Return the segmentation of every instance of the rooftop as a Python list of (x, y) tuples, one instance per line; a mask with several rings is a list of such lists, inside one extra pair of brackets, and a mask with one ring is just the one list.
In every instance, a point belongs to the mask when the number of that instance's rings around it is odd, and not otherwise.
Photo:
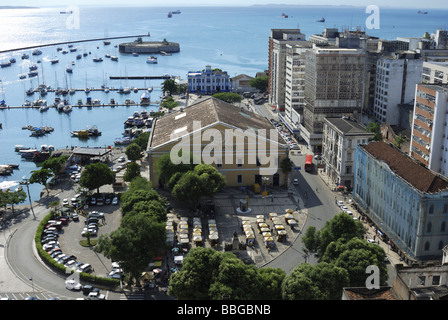
[(386, 163), (390, 169), (421, 192), (434, 193), (448, 189), (448, 180), (423, 166), (387, 143), (380, 141), (378, 142), (372, 142), (366, 145), (360, 145), (360, 147), (366, 150), (371, 155), (378, 160)]
[[(209, 98), (198, 102), (177, 112), (172, 113), (156, 120), (153, 128), (152, 137), (150, 138), (149, 147), (154, 148), (164, 144), (172, 140), (191, 133), (198, 128), (193, 128), (193, 122), (196, 121), (200, 122), (200, 127), (204, 128), (217, 123), (222, 123), (235, 128), (243, 130), (252, 129), (255, 131), (259, 129), (265, 129), (267, 138), (269, 139), (270, 129), (274, 129), (270, 121), (266, 118), (215, 98)], [(276, 130), (278, 143), (282, 141)]]
[(341, 132), (346, 135), (361, 135), (363, 134), (372, 135), (373, 138), (373, 133), (367, 131), (366, 128), (355, 120), (349, 117), (337, 117), (333, 118), (326, 118), (326, 119), (330, 124)]

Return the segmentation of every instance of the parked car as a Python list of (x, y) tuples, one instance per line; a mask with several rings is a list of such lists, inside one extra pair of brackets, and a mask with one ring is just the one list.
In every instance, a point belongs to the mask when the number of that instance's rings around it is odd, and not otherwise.
[(72, 216), (72, 220), (75, 221), (79, 221), (79, 215), (77, 213), (73, 213)]
[(118, 158), (118, 162), (125, 162), (125, 158), (123, 156)]
[(73, 279), (70, 279), (65, 282), (66, 287), (68, 290), (79, 291), (82, 289), (82, 285)]
[(299, 185), (299, 182), (297, 178), (293, 179), (293, 185)]
[(105, 300), (105, 295), (103, 294), (98, 293), (100, 292), (90, 292), (87, 297), (87, 299), (92, 300)]
[(105, 205), (110, 205), (111, 203), (111, 199), (110, 198), (106, 198), (105, 201)]
[(118, 203), (118, 197), (114, 197), (112, 200), (112, 205), (117, 205)]
[(91, 206), (92, 205), (96, 205), (96, 201), (97, 202), (95, 197), (92, 197), (90, 201)]

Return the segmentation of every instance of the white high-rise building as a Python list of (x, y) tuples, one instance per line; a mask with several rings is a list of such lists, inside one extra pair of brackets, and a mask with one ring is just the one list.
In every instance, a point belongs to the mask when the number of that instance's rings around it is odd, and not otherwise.
[(398, 125), (400, 122), (400, 112), (399, 105), (405, 104), (413, 102), (415, 93), (415, 87), (421, 80), (423, 62), (416, 53), (406, 52), (404, 53), (395, 53), (392, 55), (380, 57), (377, 62), (376, 79), (374, 103), (374, 114), (376, 119), (380, 122), (385, 122), (391, 125)]

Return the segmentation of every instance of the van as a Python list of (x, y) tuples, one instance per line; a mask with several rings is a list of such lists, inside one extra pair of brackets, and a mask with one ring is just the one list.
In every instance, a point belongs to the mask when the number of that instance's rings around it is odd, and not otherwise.
[(81, 266), (80, 266), (78, 270), (79, 272), (83, 272), (86, 273), (92, 271), (92, 268), (90, 264), (85, 264)]

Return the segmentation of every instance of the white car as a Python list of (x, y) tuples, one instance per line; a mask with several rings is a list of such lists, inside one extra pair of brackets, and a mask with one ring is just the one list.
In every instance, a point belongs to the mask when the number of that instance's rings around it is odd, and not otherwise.
[(125, 158), (123, 157), (119, 157), (118, 160), (118, 162), (125, 162)]
[(337, 202), (338, 206), (340, 207), (344, 206), (344, 202), (340, 200), (338, 201)]
[(298, 179), (296, 177), (293, 181), (293, 185), (298, 185), (299, 183)]
[(118, 203), (118, 197), (114, 197), (112, 200), (112, 205), (117, 205)]
[(343, 211), (343, 212), (347, 212), (348, 211), (348, 207), (347, 207), (344, 205), (342, 205), (341, 208)]
[(63, 199), (63, 203), (62, 201), (63, 206), (68, 205), (69, 205), (68, 199)]
[(353, 216), (353, 213), (351, 211), (347, 210), (346, 213), (351, 216)]
[(82, 285), (73, 279), (70, 279), (65, 282), (66, 287), (68, 290), (79, 291), (82, 289)]
[(105, 295), (103, 294), (98, 293), (100, 292), (90, 292), (87, 297), (88, 300), (105, 300)]
[(370, 243), (374, 243), (375, 244), (376, 243), (374, 239), (368, 239), (366, 240)]

